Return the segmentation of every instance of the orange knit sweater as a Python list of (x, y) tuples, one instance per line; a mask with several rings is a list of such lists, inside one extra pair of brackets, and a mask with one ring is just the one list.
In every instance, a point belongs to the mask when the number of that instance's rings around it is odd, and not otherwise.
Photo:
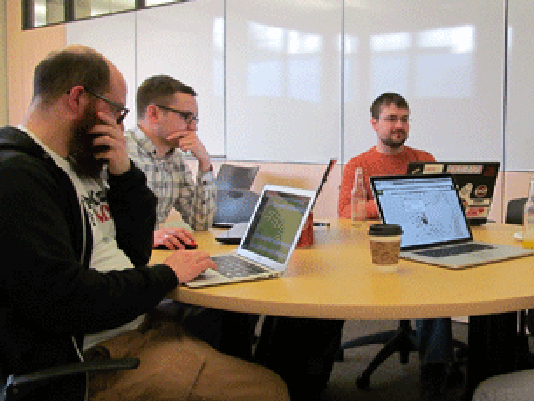
[(354, 175), (357, 167), (362, 167), (364, 178), (364, 182), (367, 194), (366, 210), (368, 219), (375, 219), (378, 215), (376, 205), (370, 188), (369, 177), (377, 175), (384, 175), (405, 174), (406, 172), (408, 163), (414, 161), (436, 161), (430, 153), (405, 146), (405, 150), (402, 153), (394, 155), (383, 154), (378, 152), (375, 147), (351, 159), (344, 168), (339, 194), (338, 203), (338, 217), (350, 218), (351, 210), (350, 194), (354, 183)]

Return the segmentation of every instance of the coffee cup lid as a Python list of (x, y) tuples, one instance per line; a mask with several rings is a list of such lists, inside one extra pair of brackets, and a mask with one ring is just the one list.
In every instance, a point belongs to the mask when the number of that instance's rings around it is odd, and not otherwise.
[(401, 235), (403, 232), (401, 226), (396, 224), (373, 224), (372, 226), (371, 224), (369, 231), (369, 235), (378, 236), (388, 236)]

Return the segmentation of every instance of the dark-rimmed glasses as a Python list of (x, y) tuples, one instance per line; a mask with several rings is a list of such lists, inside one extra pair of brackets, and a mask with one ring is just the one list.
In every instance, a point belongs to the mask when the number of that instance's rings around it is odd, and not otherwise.
[(396, 124), (399, 120), (402, 124), (406, 124), (410, 123), (411, 118), (410, 120), (409, 116), (388, 116), (381, 119), (389, 123)]
[(194, 113), (190, 112), (181, 111), (167, 106), (159, 105), (155, 105), (158, 107), (164, 110), (166, 110), (180, 115), (185, 121), (188, 125), (192, 124), (194, 122), (199, 123), (199, 118), (194, 115)]
[(129, 112), (129, 109), (118, 103), (100, 94), (87, 89), (85, 89), (86, 92), (91, 95), (104, 101), (110, 105), (118, 112), (120, 112), (120, 116), (117, 119), (117, 124), (120, 125), (123, 121)]

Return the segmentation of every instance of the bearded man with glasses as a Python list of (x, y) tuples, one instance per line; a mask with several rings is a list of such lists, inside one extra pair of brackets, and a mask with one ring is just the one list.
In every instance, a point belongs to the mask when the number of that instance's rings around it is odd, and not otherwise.
[[(327, 385), (341, 340), (344, 321), (303, 318), (281, 317), (266, 317), (255, 353), (255, 360), (278, 373), (288, 385), (292, 400), (307, 400), (317, 396)], [(373, 102), (371, 108), (371, 124), (377, 135), (377, 144), (369, 150), (351, 159), (344, 168), (342, 182), (339, 193), (338, 216), (344, 218), (350, 218), (351, 211), (350, 196), (356, 168), (362, 166), (367, 192), (367, 218), (377, 218), (377, 208), (370, 189), (368, 177), (375, 175), (405, 174), (409, 161), (436, 161), (431, 154), (405, 145), (409, 130), (409, 107), (407, 102), (401, 95), (394, 93), (384, 93)], [(437, 401), (447, 394), (444, 388), (450, 364), (453, 360), (451, 319), (417, 319), (417, 334), (422, 365), (421, 374), (421, 393), (423, 399)], [(290, 360), (285, 356), (291, 354)]]
[[(406, 174), (408, 163), (418, 161), (436, 161), (430, 153), (409, 147), (405, 145), (409, 132), (410, 125), (409, 106), (405, 98), (397, 93), (384, 93), (376, 98), (370, 107), (371, 117), (371, 124), (377, 136), (377, 145), (363, 153), (352, 158), (345, 166), (339, 193), (338, 206), (338, 217), (350, 218), (351, 210), (350, 195), (354, 180), (356, 167), (362, 167), (367, 195), (366, 214), (368, 219), (378, 219), (376, 202), (373, 197), (369, 182), (369, 177), (379, 175)], [(421, 363), (421, 387), (423, 399), (438, 400), (446, 395), (447, 378), (453, 358), (451, 319), (446, 317), (441, 319), (424, 319), (416, 320), (416, 327)]]
[(361, 167), (363, 171), (365, 188), (367, 193), (366, 214), (368, 219), (378, 219), (376, 203), (373, 198), (369, 182), (369, 177), (377, 175), (406, 174), (408, 162), (425, 161), (436, 161), (430, 153), (409, 147), (405, 145), (409, 133), (410, 123), (408, 102), (398, 93), (384, 93), (375, 99), (371, 106), (371, 124), (377, 136), (377, 144), (367, 151), (352, 158), (344, 167), (342, 181), (339, 193), (338, 204), (338, 217), (351, 218), (351, 207), (350, 196), (353, 185), (356, 168)]
[(207, 253), (200, 250), (170, 252), (163, 263), (149, 266), (156, 215), (156, 198), (146, 184), (145, 176), (128, 157), (121, 119), (124, 115), (128, 84), (116, 66), (93, 49), (78, 45), (72, 45), (49, 55), (35, 67), (33, 101), (20, 125), (0, 128), (0, 252), (15, 257), (0, 268), (0, 380), (3, 384), (9, 374), (20, 375), (81, 361), (128, 357), (139, 358), (138, 369), (116, 372), (102, 371), (64, 376), (31, 388), (31, 393), (20, 398), (36, 400), (172, 400), (251, 401), (289, 400), (286, 386), (278, 376), (257, 365), (225, 355), (185, 332), (179, 323), (158, 313), (155, 308), (172, 291), (179, 291), (179, 285), (193, 279), (208, 268), (217, 268)]

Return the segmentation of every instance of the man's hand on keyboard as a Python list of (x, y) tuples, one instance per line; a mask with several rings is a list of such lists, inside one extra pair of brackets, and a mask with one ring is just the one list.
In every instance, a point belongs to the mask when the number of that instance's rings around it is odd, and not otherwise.
[(192, 250), (187, 252), (179, 251), (174, 252), (163, 262), (172, 268), (177, 276), (179, 283), (185, 283), (190, 281), (209, 268), (216, 270), (217, 268), (215, 264), (210, 257), (208, 253), (203, 251)]
[(194, 249), (196, 246), (195, 240), (191, 233), (183, 228), (166, 227), (161, 229), (154, 231), (154, 248), (163, 249)]

